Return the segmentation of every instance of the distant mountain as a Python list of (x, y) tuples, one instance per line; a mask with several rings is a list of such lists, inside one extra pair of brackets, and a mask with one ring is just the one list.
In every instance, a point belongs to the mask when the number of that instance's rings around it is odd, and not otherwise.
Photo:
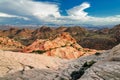
[[(37, 39), (49, 39), (53, 37), (57, 34), (64, 32), (66, 32), (70, 33), (70, 35), (76, 39), (77, 43), (81, 45), (83, 47), (85, 47), (95, 49), (111, 49), (111, 48), (119, 43), (120, 43), (119, 32), (120, 34), (120, 25), (116, 25), (115, 27), (111, 28), (94, 29), (86, 29), (88, 28), (78, 26), (68, 27), (63, 26), (59, 27), (54, 27), (42, 26), (30, 25), (27, 26), (27, 25), (15, 27), (16, 26), (12, 26), (8, 25), (10, 26), (2, 26), (0, 32), (0, 36), (4, 36), (8, 37), (12, 39), (14, 39), (20, 42), (24, 45), (29, 45)], [(30, 28), (28, 27), (30, 26)]]
[(84, 24), (61, 24), (63, 25), (59, 24), (44, 24), (46, 23), (42, 24), (44, 23), (35, 24), (29, 23), (31, 24), (0, 24), (0, 29), (2, 29), (4, 25), (4, 29), (6, 27), (7, 29), (8, 25), (10, 27), (11, 26), (15, 27), (24, 28), (24, 27), (34, 29), (35, 27), (35, 29), (40, 27), (43, 26), (47, 26), (57, 28), (61, 26), (71, 27), (78, 26), (79, 26), (92, 30), (94, 29), (95, 30), (106, 28), (111, 28), (116, 25), (98, 25)]

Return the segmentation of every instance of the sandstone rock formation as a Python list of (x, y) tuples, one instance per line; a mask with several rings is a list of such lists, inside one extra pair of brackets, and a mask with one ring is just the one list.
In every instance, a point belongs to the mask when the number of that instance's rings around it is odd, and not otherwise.
[(13, 50), (22, 49), (24, 47), (21, 43), (16, 41), (13, 39), (11, 39), (7, 37), (0, 37), (0, 49), (7, 50)]
[[(119, 45), (115, 47), (107, 53), (109, 55), (107, 56), (103, 59), (100, 61), (99, 61), (93, 66), (85, 72), (85, 74), (78, 80), (89, 80), (87, 79), (92, 80), (97, 80), (95, 79), (102, 80), (120, 80), (120, 75), (119, 77), (120, 73), (119, 74), (120, 71), (120, 43)], [(106, 52), (103, 53), (106, 54)]]
[(70, 59), (77, 58), (87, 53), (89, 54), (87, 55), (92, 54), (93, 54), (97, 51), (93, 50), (89, 50), (91, 49), (86, 50), (84, 49), (78, 44), (77, 43), (75, 39), (68, 34), (70, 33), (64, 33), (66, 32), (59, 34), (57, 36), (53, 36), (55, 37), (50, 39), (51, 40), (37, 40), (34, 42), (29, 46), (23, 49), (23, 52), (29, 52), (38, 51), (38, 50), (42, 52), (44, 52), (45, 55), (52, 56), (57, 56), (57, 57)]
[[(72, 37), (76, 39), (77, 43), (81, 45), (82, 47), (87, 48), (101, 50), (106, 50), (110, 49), (116, 45), (120, 43), (120, 35), (119, 37), (120, 31), (120, 25), (116, 25), (115, 27), (111, 28), (106, 28), (98, 30), (89, 30), (83, 27), (78, 26), (66, 27), (62, 26), (57, 28), (55, 27), (50, 27), (44, 26), (38, 27), (40, 26), (31, 29), (29, 25), (29, 29), (27, 26), (24, 28), (22, 26), (22, 30), (19, 26), (19, 28), (10, 26), (6, 27), (8, 26), (0, 26), (0, 36), (3, 36), (8, 37), (12, 39), (14, 39), (18, 41), (22, 44), (26, 46), (30, 45), (34, 40), (39, 39), (49, 39), (50, 37), (54, 37), (56, 34), (64, 32), (69, 32)], [(2, 29), (5, 28), (7, 29)]]
[(24, 39), (29, 38), (33, 35), (32, 34), (33, 30), (32, 30), (28, 28), (25, 28), (17, 30), (15, 36), (16, 34), (16, 37), (26, 38)]
[(0, 36), (4, 36), (8, 37), (8, 36), (12, 37), (14, 34), (15, 36), (15, 34), (18, 29), (19, 28), (11, 28), (7, 30), (1, 30), (0, 32)]
[(56, 34), (56, 30), (54, 28), (45, 26), (41, 26), (43, 27), (38, 28), (32, 32), (32, 38), (35, 39), (48, 39), (50, 37), (55, 35)]
[(61, 26), (56, 29), (56, 30), (58, 33), (65, 32), (67, 29), (67, 27)]
[(87, 56), (83, 56), (77, 59), (71, 60), (66, 60), (59, 58), (47, 57), (49, 56), (34, 54), (23, 54), (11, 52), (5, 51), (0, 51), (0, 80), (120, 80), (120, 43), (119, 45), (115, 47), (111, 50), (105, 51), (100, 52), (93, 55)]
[(64, 31), (67, 32), (71, 33), (72, 36), (80, 36), (81, 34), (81, 36), (85, 35), (88, 31), (88, 30), (82, 27), (78, 26), (73, 26), (75, 27), (69, 27)]
[[(17, 71), (21, 71), (21, 73), (28, 70), (35, 69), (46, 69), (57, 70), (61, 64), (65, 63), (66, 62), (68, 61), (66, 60), (57, 58), (45, 56), (44, 55), (32, 54), (25, 54), (18, 52), (2, 51), (0, 49), (0, 77), (3, 77), (4, 75), (17, 72)], [(0, 79), (1, 80), (1, 78)]]
[(86, 47), (92, 49), (103, 50), (107, 50), (112, 48), (114, 44), (115, 45), (117, 43), (115, 38), (106, 38), (108, 37), (103, 38), (99, 36), (100, 37), (93, 38), (95, 37), (90, 37), (82, 39), (80, 43), (80, 45), (86, 48)]
[(26, 28), (21, 29), (12, 27), (10, 29), (6, 30), (4, 30), (0, 31), (0, 36), (4, 36), (12, 38), (21, 37), (22, 38), (27, 37), (31, 37), (31, 34), (33, 30)]
[(38, 39), (31, 44), (31, 45), (27, 47), (22, 51), (27, 52), (32, 52), (34, 50), (48, 50), (56, 48), (63, 46), (69, 45), (75, 43), (76, 42), (75, 39), (74, 39), (67, 33), (64, 33), (60, 34), (56, 36), (54, 36), (56, 37), (50, 40), (38, 40)]

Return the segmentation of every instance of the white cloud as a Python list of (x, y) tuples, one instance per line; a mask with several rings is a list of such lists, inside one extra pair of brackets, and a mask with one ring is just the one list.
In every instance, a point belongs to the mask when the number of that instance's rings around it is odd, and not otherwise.
[(17, 17), (15, 15), (11, 15), (4, 13), (0, 13), (0, 17)]
[(20, 18), (25, 20), (29, 20), (29, 18), (20, 16), (12, 15), (4, 13), (1, 13), (0, 11), (0, 17), (11, 18)]
[[(14, 0), (16, 1), (12, 0), (5, 0), (7, 1), (3, 1), (3, 4), (1, 1), (2, 5), (0, 7), (6, 7), (4, 8), (10, 11), (11, 9), (11, 11), (15, 11), (17, 13), (21, 13), (19, 14), (23, 13), (27, 15), (36, 15), (34, 16), (39, 15), (41, 17), (45, 17), (51, 15), (57, 17), (59, 17), (60, 16), (59, 11), (59, 9), (57, 5), (56, 4), (41, 2), (35, 2), (31, 0)], [(3, 5), (4, 4), (6, 5)]]
[(0, 12), (8, 13), (13, 15), (24, 16), (31, 18), (29, 19), (33, 19), (33, 18), (40, 21), (45, 22), (53, 22), (52, 20), (57, 18), (61, 16), (60, 14), (58, 5), (56, 4), (45, 2), (36, 2), (32, 0), (4, 0), (6, 1), (1, 1), (0, 4)]
[(32, 13), (31, 11), (32, 14), (41, 18), (42, 17), (47, 17), (51, 16), (56, 17), (60, 17), (59, 9), (57, 5), (46, 3), (39, 3), (41, 2), (30, 5), (34, 7), (30, 8), (32, 9)]
[(0, 1), (0, 17), (1, 17), (18, 18), (28, 20), (32, 20), (40, 23), (41, 22), (60, 24), (91, 24), (98, 25), (102, 24), (100, 25), (107, 24), (116, 24), (120, 22), (120, 15), (111, 16), (105, 17), (98, 17), (90, 16), (87, 11), (86, 13), (84, 10), (90, 7), (90, 4), (86, 2), (83, 3), (70, 9), (66, 11), (69, 14), (66, 16), (64, 16), (60, 14), (60, 12), (58, 4), (54, 3), (44, 2), (36, 2), (32, 0), (4, 0)]
[(95, 25), (105, 25), (116, 24), (120, 24), (120, 15), (115, 15), (115, 16), (101, 17), (96, 17), (88, 16), (88, 18), (87, 22), (88, 22)]
[[(68, 16), (64, 17), (66, 21), (63, 22), (67, 23), (68, 21), (72, 24), (87, 24), (100, 25), (104, 25), (115, 24), (119, 24), (120, 22), (120, 15), (111, 16), (105, 17), (96, 17), (88, 15), (88, 13), (84, 11), (86, 9), (90, 7), (90, 4), (86, 2), (82, 3), (81, 5), (77, 6), (74, 7), (68, 10), (67, 9)], [(67, 21), (66, 19), (67, 17)]]
[(80, 19), (86, 17), (88, 13), (84, 11), (86, 9), (90, 7), (90, 4), (86, 2), (82, 3), (81, 5), (73, 7), (72, 9), (67, 10), (68, 15), (71, 16), (76, 19)]

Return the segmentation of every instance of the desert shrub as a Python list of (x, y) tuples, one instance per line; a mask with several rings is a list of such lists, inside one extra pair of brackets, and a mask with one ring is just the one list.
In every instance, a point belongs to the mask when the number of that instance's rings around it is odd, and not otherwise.
[(95, 55), (98, 56), (102, 53), (96, 52)]
[(78, 48), (78, 51), (83, 50), (80, 48)]
[(34, 50), (36, 51), (32, 51), (32, 53), (42, 54), (46, 52), (47, 51), (41, 50)]
[(95, 62), (96, 64), (96, 62), (92, 60), (92, 61), (87, 62), (86, 61), (82, 67), (87, 67), (87, 68), (91, 67)]

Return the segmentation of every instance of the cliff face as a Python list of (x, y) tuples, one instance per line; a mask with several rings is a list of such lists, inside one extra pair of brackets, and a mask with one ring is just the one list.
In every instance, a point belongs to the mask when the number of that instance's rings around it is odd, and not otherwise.
[[(77, 58), (85, 54), (86, 54), (86, 51), (78, 44), (77, 43), (75, 39), (68, 34), (70, 33), (64, 33), (66, 32), (59, 34), (48, 40), (37, 40), (27, 47), (26, 46), (23, 50), (23, 52), (31, 52), (40, 51), (44, 53), (44, 55), (53, 56), (57, 56), (57, 57), (70, 59)], [(97, 51), (95, 50), (90, 50), (90, 49), (87, 51), (88, 53), (91, 52), (90, 54), (93, 54)]]

